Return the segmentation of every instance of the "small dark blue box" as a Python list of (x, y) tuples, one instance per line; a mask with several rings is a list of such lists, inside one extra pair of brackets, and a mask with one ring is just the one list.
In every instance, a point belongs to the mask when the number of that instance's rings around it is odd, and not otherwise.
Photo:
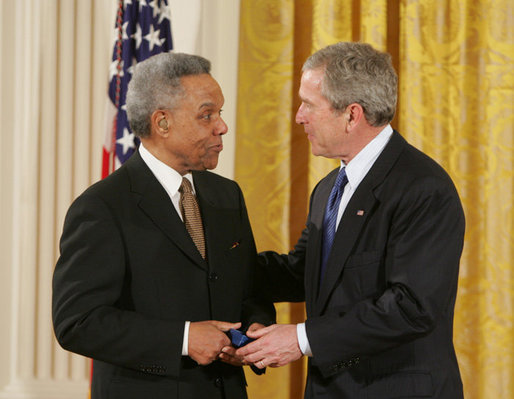
[(229, 333), (233, 346), (237, 348), (244, 346), (249, 343), (253, 341), (255, 339), (250, 338), (240, 331), (235, 329), (231, 329), (230, 328)]

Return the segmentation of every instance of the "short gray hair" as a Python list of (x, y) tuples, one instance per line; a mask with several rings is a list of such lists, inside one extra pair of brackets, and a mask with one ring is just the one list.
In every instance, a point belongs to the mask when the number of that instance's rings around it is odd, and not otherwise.
[(133, 76), (129, 83), (126, 99), (126, 110), (129, 123), (134, 134), (138, 137), (149, 137), (151, 133), (151, 116), (154, 111), (160, 109), (173, 109), (184, 93), (181, 81), (182, 77), (191, 75), (210, 74), (211, 63), (206, 59), (199, 56), (182, 53), (167, 52), (155, 55), (137, 64)]
[(303, 65), (302, 71), (324, 68), (324, 77), (322, 83), (322, 93), (331, 104), (334, 109), (341, 112), (345, 110), (347, 106), (353, 103), (358, 103), (363, 107), (366, 120), (373, 126), (381, 126), (391, 121), (394, 117), (397, 100), (397, 89), (398, 79), (392, 64), (390, 55), (376, 50), (371, 45), (364, 43), (340, 42), (328, 46), (311, 55)]

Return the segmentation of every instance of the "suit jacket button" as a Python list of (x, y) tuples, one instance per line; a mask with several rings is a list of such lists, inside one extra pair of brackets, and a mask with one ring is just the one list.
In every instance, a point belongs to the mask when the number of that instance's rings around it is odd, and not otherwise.
[(215, 379), (214, 383), (216, 387), (221, 388), (223, 386), (223, 382), (222, 378), (219, 377)]
[(213, 282), (217, 280), (218, 278), (218, 277), (217, 273), (213, 272), (212, 271), (209, 275), (209, 281)]

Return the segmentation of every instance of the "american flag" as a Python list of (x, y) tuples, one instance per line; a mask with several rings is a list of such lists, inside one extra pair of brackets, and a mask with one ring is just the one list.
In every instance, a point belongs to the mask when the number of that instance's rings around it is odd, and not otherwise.
[(125, 100), (128, 84), (130, 80), (135, 66), (138, 62), (158, 53), (172, 50), (171, 23), (171, 15), (167, 0), (118, 0), (118, 7), (115, 26), (116, 32), (113, 54), (109, 74), (109, 96), (112, 103), (108, 129), (103, 147), (102, 179), (122, 164), (133, 154), (137, 147), (138, 141), (130, 130), (125, 109)]

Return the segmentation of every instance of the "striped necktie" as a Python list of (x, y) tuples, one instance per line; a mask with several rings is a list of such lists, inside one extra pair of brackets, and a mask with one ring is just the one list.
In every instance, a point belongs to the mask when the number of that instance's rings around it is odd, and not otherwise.
[(206, 257), (205, 241), (202, 221), (198, 203), (192, 189), (191, 183), (185, 176), (179, 189), (180, 195), (179, 207), (184, 220), (185, 226), (203, 259), (207, 258)]
[(348, 181), (344, 167), (342, 167), (338, 174), (334, 185), (330, 193), (326, 207), (323, 223), (323, 232), (322, 253), (320, 277), (320, 284), (323, 279), (327, 262), (329, 257), (336, 232), (336, 228), (337, 216), (342, 195), (344, 191), (344, 188)]

